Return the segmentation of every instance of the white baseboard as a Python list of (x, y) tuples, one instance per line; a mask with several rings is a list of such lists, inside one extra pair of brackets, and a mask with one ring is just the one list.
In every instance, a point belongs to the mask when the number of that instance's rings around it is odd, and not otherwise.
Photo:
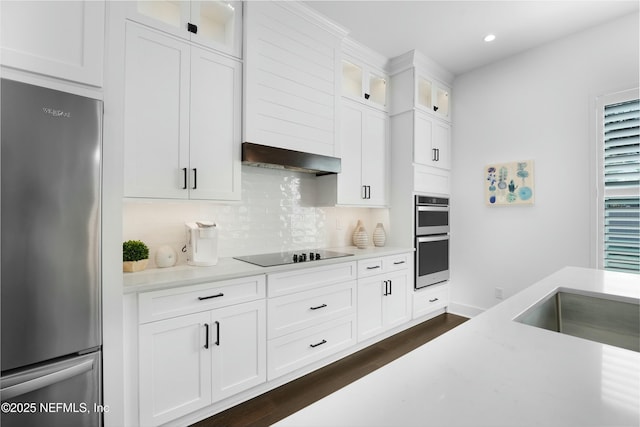
[(485, 309), (453, 302), (450, 302), (446, 312), (469, 318), (472, 318), (480, 314), (485, 311)]

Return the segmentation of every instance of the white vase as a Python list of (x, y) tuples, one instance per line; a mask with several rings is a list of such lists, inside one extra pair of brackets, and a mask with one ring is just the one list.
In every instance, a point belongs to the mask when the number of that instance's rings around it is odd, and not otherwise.
[(354, 229), (354, 231), (352, 235), (352, 242), (354, 246), (357, 246), (356, 239), (356, 235), (361, 227), (363, 227), (362, 221), (360, 220), (359, 219)]
[(155, 255), (155, 262), (157, 267), (162, 268), (171, 267), (175, 265), (177, 261), (177, 254), (175, 250), (171, 246), (167, 245), (163, 245), (158, 248)]
[(367, 233), (363, 226), (359, 227), (354, 236), (355, 244), (357, 248), (362, 249), (363, 249), (367, 247), (369, 242), (369, 238)]
[(382, 223), (378, 223), (373, 233), (373, 242), (375, 246), (380, 247), (384, 246), (386, 241), (386, 234)]

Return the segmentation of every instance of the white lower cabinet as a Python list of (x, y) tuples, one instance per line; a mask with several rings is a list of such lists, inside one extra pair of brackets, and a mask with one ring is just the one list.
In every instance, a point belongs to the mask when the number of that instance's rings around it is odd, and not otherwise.
[(161, 424), (211, 404), (212, 388), (211, 384), (212, 352), (205, 349), (205, 326), (210, 320), (210, 312), (204, 312), (147, 324), (140, 326), (139, 333), (140, 405), (140, 424), (144, 426)]
[[(159, 425), (170, 421), (262, 383), (266, 381), (266, 302), (264, 298), (264, 275), (242, 280), (235, 280), (207, 286), (198, 285), (180, 290), (150, 292), (139, 297), (141, 313), (150, 312), (145, 306), (156, 306), (164, 298), (185, 306), (185, 296), (191, 295), (194, 302), (203, 304), (205, 310), (139, 325), (139, 409), (141, 425)], [(213, 304), (223, 304), (226, 296), (230, 302), (253, 298), (256, 300), (206, 310)], [(244, 286), (244, 282), (251, 283), (257, 282), (263, 291), (255, 294), (255, 286)], [(232, 287), (236, 287), (241, 291), (234, 294)]]
[(131, 424), (156, 426), (171, 422), (180, 423), (179, 419), (197, 411), (208, 414), (227, 405), (269, 390), (286, 378), (293, 379), (309, 370), (330, 363), (369, 344), (368, 339), (381, 339), (411, 322), (412, 300), (414, 318), (442, 307), (448, 299), (448, 287), (432, 287), (426, 292), (413, 292), (413, 255), (408, 252), (312, 267), (297, 268), (272, 274), (251, 276), (138, 293), (136, 300), (125, 306), (138, 324), (137, 361), (132, 363), (138, 370), (138, 420), (133, 410)]
[(356, 263), (351, 262), (267, 275), (268, 291), (268, 348), (267, 352), (268, 366), (268, 379), (271, 380), (329, 356), (356, 344)]
[(362, 341), (382, 333), (387, 330), (406, 322), (410, 319), (410, 307), (408, 297), (409, 286), (408, 273), (400, 271), (389, 274), (377, 275), (358, 281), (358, 341)]
[(438, 285), (434, 285), (421, 289), (415, 290), (413, 293), (413, 313), (412, 318), (415, 319), (432, 314), (438, 310), (442, 310), (449, 305), (449, 283)]

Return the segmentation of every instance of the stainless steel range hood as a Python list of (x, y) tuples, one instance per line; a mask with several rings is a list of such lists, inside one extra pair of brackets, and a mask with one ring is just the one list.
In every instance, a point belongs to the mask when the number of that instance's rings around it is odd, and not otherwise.
[(335, 174), (341, 172), (341, 160), (338, 158), (308, 153), (292, 150), (244, 142), (242, 145), (242, 162), (247, 165), (271, 168), (286, 169), (300, 172), (313, 173), (319, 176), (322, 175)]

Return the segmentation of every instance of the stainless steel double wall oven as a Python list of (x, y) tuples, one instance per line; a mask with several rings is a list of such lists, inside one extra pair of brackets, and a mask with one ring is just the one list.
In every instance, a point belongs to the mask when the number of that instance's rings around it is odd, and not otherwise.
[(415, 285), (416, 289), (422, 288), (449, 280), (449, 199), (440, 197), (415, 195), (415, 266), (416, 272)]

